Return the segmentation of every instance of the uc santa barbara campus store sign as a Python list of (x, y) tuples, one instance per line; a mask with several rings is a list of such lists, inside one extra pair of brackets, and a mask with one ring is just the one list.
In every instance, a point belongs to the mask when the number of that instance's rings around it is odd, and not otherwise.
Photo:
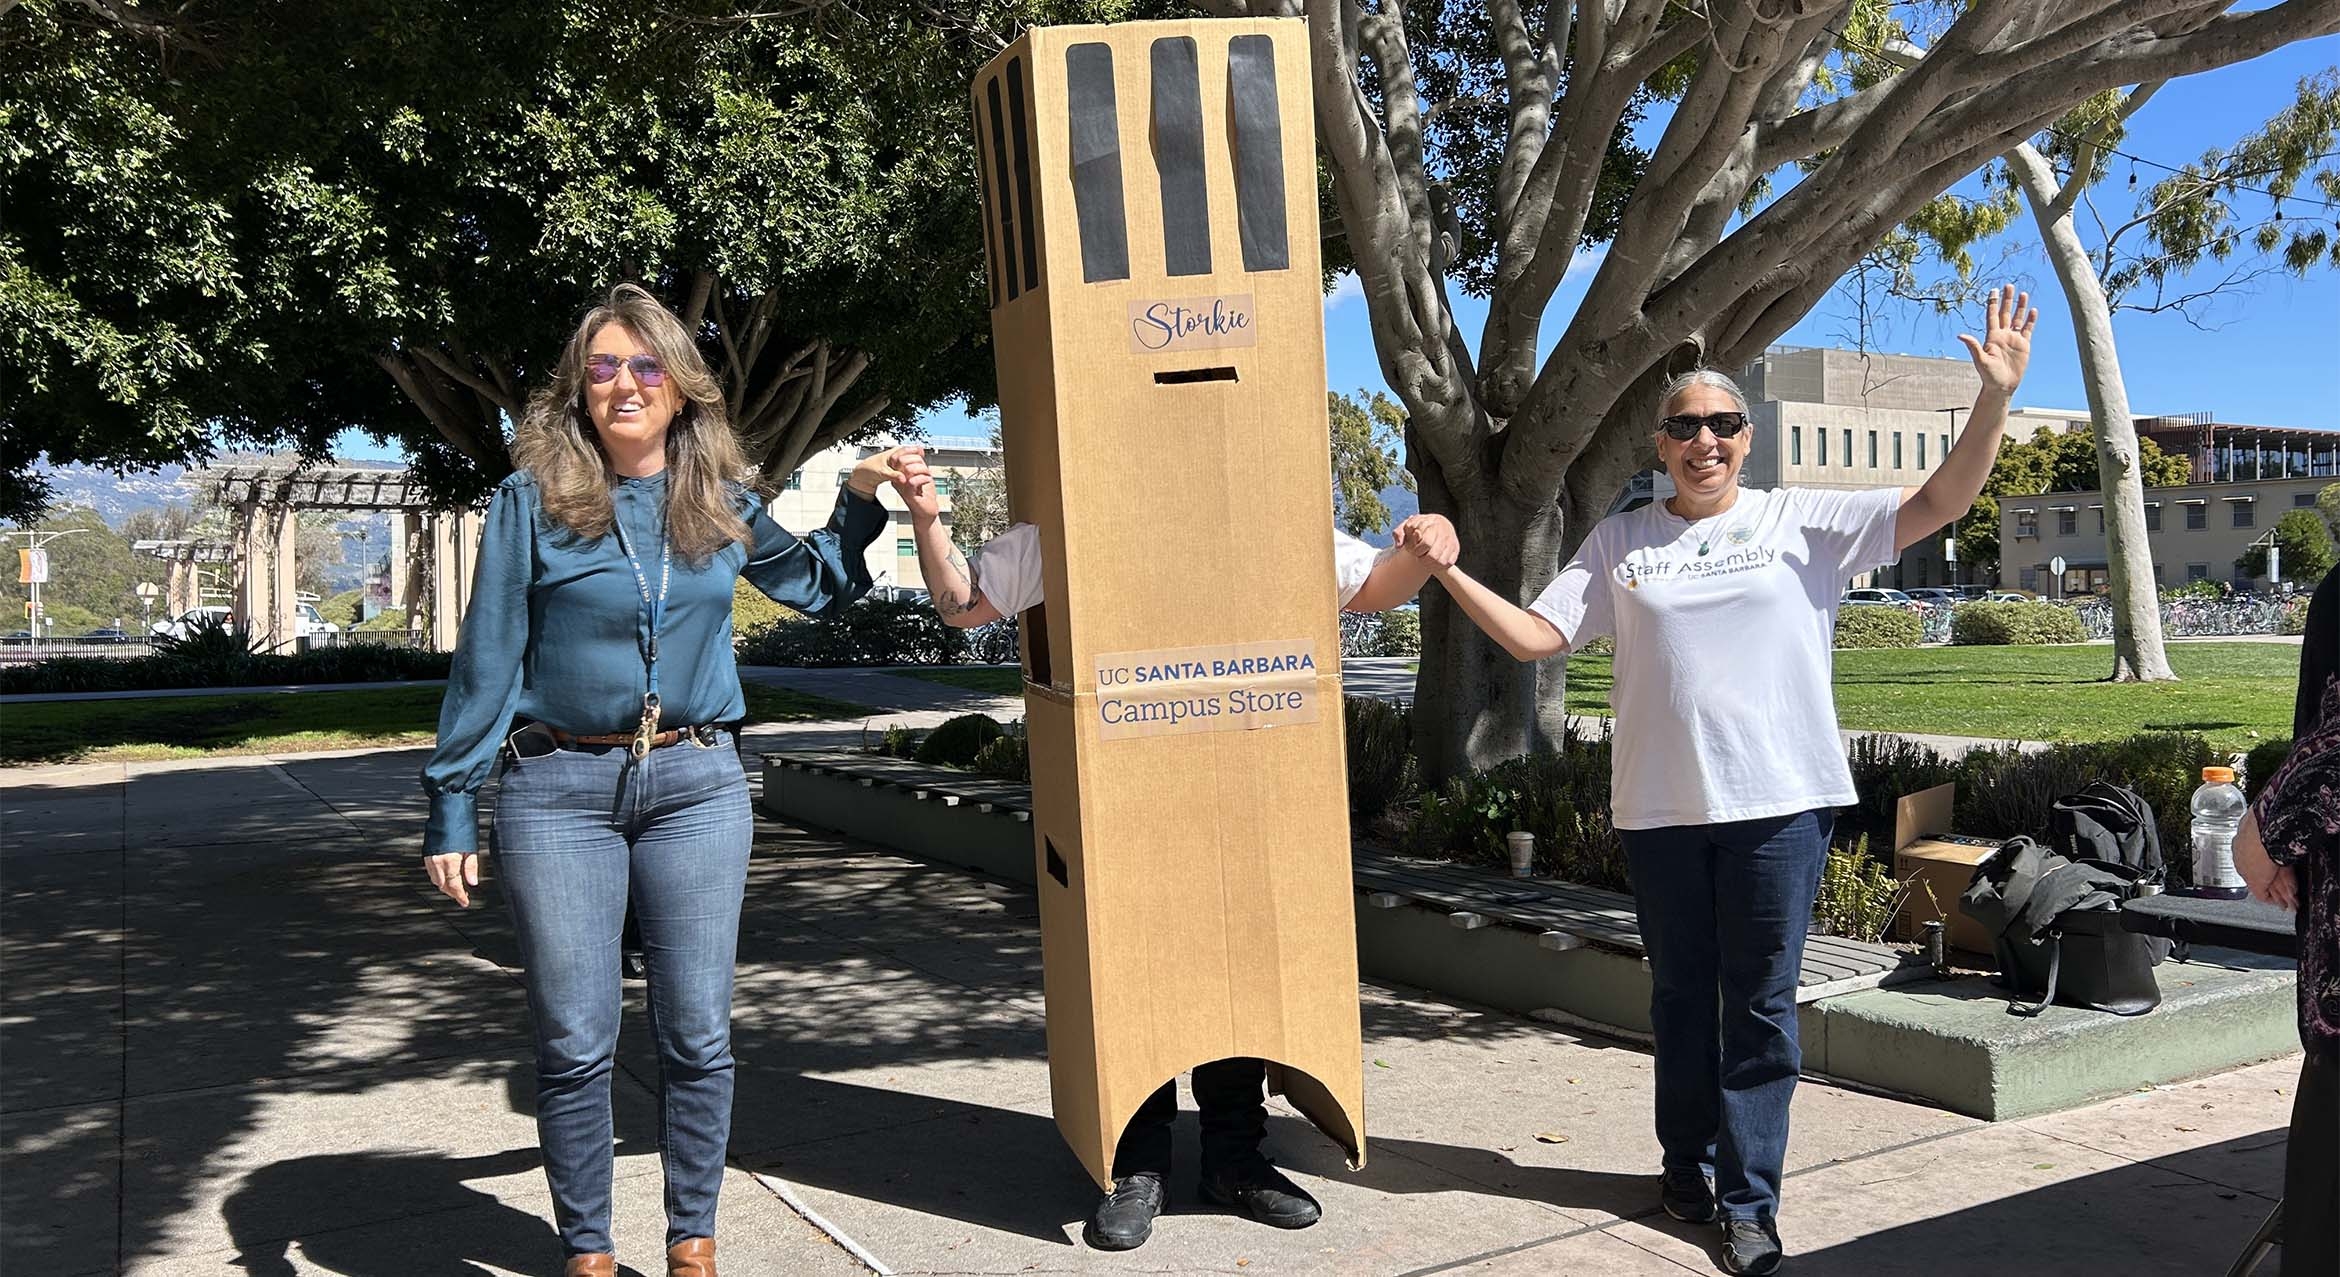
[(1319, 715), (1318, 664), (1307, 641), (1270, 641), (1105, 654), (1096, 659), (1098, 729), (1101, 740), (1170, 734), (1255, 730), (1316, 721)]

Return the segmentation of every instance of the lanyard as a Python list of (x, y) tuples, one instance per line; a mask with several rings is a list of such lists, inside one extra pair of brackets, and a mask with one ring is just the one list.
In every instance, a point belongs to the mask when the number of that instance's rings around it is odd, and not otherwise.
[(671, 540), (664, 530), (662, 517), (660, 585), (655, 596), (651, 592), (645, 573), (627, 538), (622, 519), (613, 510), (613, 529), (636, 580), (643, 603), (646, 622), (645, 635), (640, 645), (645, 664), (647, 689), (644, 697), (642, 714), (633, 744), (633, 755), (639, 759), (649, 752), (652, 737), (656, 736), (661, 710), (657, 664), (658, 635), (671, 580)]

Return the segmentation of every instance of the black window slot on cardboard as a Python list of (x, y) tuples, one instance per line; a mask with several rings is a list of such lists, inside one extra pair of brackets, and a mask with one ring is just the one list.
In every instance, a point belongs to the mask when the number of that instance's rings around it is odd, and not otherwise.
[(1039, 287), (1037, 233), (1033, 210), (1030, 128), (1022, 63), (1020, 59), (1010, 59), (1005, 69), (1008, 91), (1010, 116), (1014, 131), (1014, 179), (1021, 238), (1025, 288), (1028, 292)]
[(1065, 51), (1073, 193), (1082, 254), (1084, 283), (1129, 279), (1129, 264), (1112, 47), (1099, 41), (1072, 45)]
[(1234, 168), (1242, 257), (1247, 273), (1289, 268), (1281, 120), (1273, 42), (1267, 35), (1236, 36), (1230, 43), (1228, 88), (1236, 154)]
[(1155, 373), (1154, 378), (1157, 384), (1178, 385), (1211, 382), (1235, 382), (1239, 380), (1236, 369), (1228, 366), (1163, 371)]
[(998, 180), (998, 220), (1002, 269), (1000, 277), (1004, 281), (1006, 300), (1013, 301), (1020, 293), (1016, 254), (1016, 243), (1011, 201), (1007, 185), (1008, 166), (1006, 132), (999, 78), (994, 77), (986, 86), (993, 157), (992, 171)]
[(1203, 127), (1196, 42), (1190, 36), (1155, 40), (1151, 46), (1153, 147), (1160, 180), (1166, 273), (1174, 277), (1211, 273), (1210, 218), (1203, 152)]

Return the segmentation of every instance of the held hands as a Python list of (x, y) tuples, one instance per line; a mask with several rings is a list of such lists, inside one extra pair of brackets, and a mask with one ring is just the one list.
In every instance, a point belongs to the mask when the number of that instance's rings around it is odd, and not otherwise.
[(932, 475), (923, 457), (922, 449), (902, 449), (906, 455), (901, 459), (898, 473), (890, 479), (894, 489), (904, 502), (916, 523), (925, 524), (938, 519), (940, 512), (939, 493)]
[(1442, 516), (1433, 514), (1417, 514), (1401, 522), (1394, 531), (1396, 547), (1422, 560), (1421, 567), (1434, 572), (1453, 567), (1459, 556), (1459, 541), (1449, 521)]
[(2010, 396), (2024, 377), (2030, 355), (2031, 337), (2039, 312), (2029, 306), (2028, 293), (2021, 293), (2011, 284), (1989, 294), (1985, 337), (1980, 342), (1965, 333), (1957, 337), (1966, 346), (1986, 391)]
[(470, 904), (469, 889), (479, 886), (479, 861), (476, 853), (448, 853), (424, 857), (426, 872), (434, 887), (457, 902), (459, 906), (467, 909)]
[(923, 458), (923, 445), (906, 445), (889, 449), (863, 459), (857, 463), (848, 478), (847, 485), (858, 495), (866, 499), (874, 500), (881, 485), (891, 482), (899, 484), (904, 460), (909, 457)]

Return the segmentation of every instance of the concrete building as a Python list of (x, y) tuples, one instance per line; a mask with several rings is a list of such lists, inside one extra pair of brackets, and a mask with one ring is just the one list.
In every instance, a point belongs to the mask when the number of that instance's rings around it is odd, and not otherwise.
[[(893, 440), (840, 445), (807, 458), (799, 468), (787, 476), (767, 507), (782, 527), (800, 533), (827, 525), (838, 492), (858, 461), (893, 445)], [(882, 488), (878, 498), (892, 516), (892, 527), (870, 544), (864, 556), (876, 589), (925, 587), (908, 514), (891, 488)], [(945, 525), (953, 518), (953, 493), (961, 477), (1000, 465), (1000, 451), (987, 437), (934, 435), (923, 439), (928, 465), (937, 472)]]
[[(2138, 433), (2168, 452), (2189, 458), (2196, 483), (2145, 490), (2147, 529), (2157, 585), (2170, 586), (2197, 579), (2230, 582), (2242, 590), (2265, 583), (2241, 575), (2233, 565), (2248, 546), (2267, 537), (2283, 515), (2296, 508), (2313, 509), (2318, 491), (2340, 478), (2340, 431), (2230, 425), (2200, 415), (2138, 419)], [(2109, 588), (2102, 494), (2092, 491), (2000, 498), (2001, 583), (2055, 597), (2099, 593)], [(2060, 556), (2066, 563), (2061, 578), (2053, 576), (2050, 565)]]
[[(1872, 354), (1836, 349), (1776, 346), (1748, 366), (1738, 378), (1749, 399), (1755, 439), (1741, 479), (1747, 486), (1767, 488), (1789, 486), (1854, 490), (1923, 484), (1960, 435), (1981, 384), (1968, 359)], [(1898, 564), (1855, 583), (1903, 588), (1952, 583), (1954, 576), (1945, 552), (1947, 531), (1911, 547)]]

